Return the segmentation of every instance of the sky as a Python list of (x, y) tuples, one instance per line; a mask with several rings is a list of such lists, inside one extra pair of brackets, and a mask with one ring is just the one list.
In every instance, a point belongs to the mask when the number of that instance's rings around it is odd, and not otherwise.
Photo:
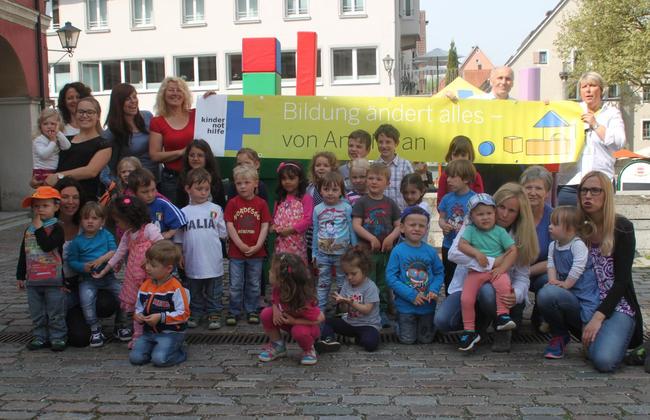
[[(524, 39), (544, 18), (546, 12), (553, 9), (560, 0), (420, 0), (420, 9), (426, 11), (426, 17), (429, 22), (427, 26), (427, 52), (437, 47), (448, 51), (451, 40), (455, 41), (459, 56), (466, 57), (470, 52), (472, 47), (478, 45), (481, 49), (495, 65), (502, 65), (513, 54)], [(459, 57), (459, 62), (462, 63), (464, 59)]]

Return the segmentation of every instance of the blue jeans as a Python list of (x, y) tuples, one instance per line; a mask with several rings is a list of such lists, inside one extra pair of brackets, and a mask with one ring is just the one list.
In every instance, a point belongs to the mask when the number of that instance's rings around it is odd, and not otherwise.
[(200, 318), (205, 314), (211, 315), (221, 312), (223, 308), (222, 302), (223, 288), (223, 276), (214, 278), (198, 279), (189, 279), (190, 299), (190, 309), (192, 317)]
[(557, 206), (565, 205), (572, 206), (577, 206), (577, 193), (578, 185), (559, 185), (557, 191)]
[(341, 258), (341, 255), (331, 255), (318, 252), (316, 255), (317, 266), (318, 270), (318, 276), (317, 293), (318, 301), (321, 311), (324, 313), (327, 304), (332, 282), (332, 270), (334, 270), (334, 278), (336, 279), (337, 289), (340, 290), (343, 286), (345, 279), (345, 275), (342, 270), (340, 262)]
[(531, 316), (531, 320), (535, 326), (540, 324), (543, 319), (540, 313), (537, 295), (542, 288), (548, 283), (548, 273), (543, 273), (535, 277), (531, 277), (530, 282), (529, 290), (535, 294), (535, 302)]
[(399, 341), (404, 344), (413, 344), (417, 342), (421, 344), (427, 344), (433, 341), (435, 333), (434, 324), (433, 326), (434, 312), (427, 314), (408, 314), (398, 313), (397, 326), (397, 333)]
[(564, 335), (571, 333), (577, 337), (581, 337), (582, 323), (580, 316), (580, 304), (575, 295), (568, 290), (562, 288), (554, 285), (546, 285), (537, 293), (537, 305), (544, 320), (549, 323), (552, 335)]
[(57, 339), (65, 341), (67, 337), (65, 293), (60, 286), (26, 286), (29, 311), (33, 326), (32, 334), (45, 342)]
[(137, 339), (134, 346), (129, 355), (130, 362), (135, 365), (142, 365), (151, 362), (158, 367), (164, 367), (176, 365), (183, 362), (187, 359), (187, 355), (183, 347), (185, 336), (185, 332), (154, 333), (147, 330), (142, 336)]
[(604, 320), (594, 342), (589, 346), (588, 355), (594, 366), (600, 372), (612, 372), (619, 366), (625, 355), (630, 341), (635, 329), (635, 319), (621, 312), (614, 311), (610, 317)]
[[(461, 308), (461, 292), (459, 291), (450, 295), (443, 301), (434, 317), (434, 324), (437, 329), (444, 333), (452, 331), (458, 331), (463, 330), (463, 324)], [(482, 329), (486, 328), (496, 320), (496, 294), (493, 286), (489, 283), (485, 283), (479, 290), (476, 307), (476, 324), (478, 329)], [(517, 325), (521, 325), (523, 315), (523, 311), (525, 307), (524, 302), (513, 306), (510, 310), (510, 316)]]
[(260, 294), (260, 286), (263, 262), (263, 258), (253, 258), (249, 259), (231, 259), (229, 272), (230, 280), (230, 303), (229, 310), (232, 315), (237, 316), (242, 313), (242, 302), (245, 313), (256, 313), (258, 309), (258, 302)]
[[(121, 286), (113, 273), (110, 273), (100, 279), (91, 278), (82, 280), (79, 286), (79, 295), (80, 303), (86, 322), (92, 330), (100, 328), (101, 324), (97, 317), (96, 308), (97, 294), (98, 290), (108, 290), (119, 302), (119, 297)], [(123, 321), (119, 307), (116, 316), (116, 324), (121, 324)]]

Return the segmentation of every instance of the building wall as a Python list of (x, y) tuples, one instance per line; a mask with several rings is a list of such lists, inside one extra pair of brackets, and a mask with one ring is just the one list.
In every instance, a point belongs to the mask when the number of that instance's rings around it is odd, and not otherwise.
[[(174, 57), (196, 55), (217, 54), (217, 85), (192, 89), (199, 93), (211, 88), (221, 94), (241, 94), (241, 87), (227, 86), (226, 53), (241, 53), (241, 39), (247, 37), (278, 37), (284, 51), (295, 51), (298, 31), (315, 31), (318, 35), (322, 73), (317, 89), (318, 95), (335, 95), (394, 96), (395, 85), (390, 83), (381, 59), (388, 54), (398, 61), (400, 56), (397, 46), (399, 42), (399, 21), (397, 17), (398, 0), (365, 0), (366, 13), (362, 16), (341, 18), (339, 11), (340, 1), (311, 1), (309, 19), (289, 20), (284, 17), (284, 1), (259, 1), (259, 23), (236, 23), (234, 15), (235, 0), (205, 1), (205, 26), (183, 27), (181, 23), (181, 0), (153, 0), (153, 28), (145, 30), (134, 30), (131, 26), (131, 0), (108, 0), (108, 32), (91, 33), (87, 29), (86, 6), (83, 0), (60, 0), (60, 22), (69, 21), (83, 30), (73, 58), (61, 62), (70, 62), (71, 80), (80, 80), (80, 62), (156, 57), (164, 57), (166, 75), (174, 75)], [(332, 80), (332, 49), (340, 47), (377, 47), (377, 80), (361, 83), (338, 83)], [(139, 91), (141, 109), (152, 109), (155, 98), (155, 89)], [(283, 95), (295, 95), (295, 84), (283, 83)], [(95, 93), (104, 107), (107, 103), (110, 91)], [(49, 59), (54, 62), (61, 55), (51, 54)], [(400, 68), (397, 61), (393, 68)]]

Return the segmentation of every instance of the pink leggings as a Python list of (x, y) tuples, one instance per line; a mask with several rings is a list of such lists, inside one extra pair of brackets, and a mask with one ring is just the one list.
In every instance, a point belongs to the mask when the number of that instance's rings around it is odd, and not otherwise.
[(479, 289), (485, 282), (491, 281), (496, 293), (496, 299), (497, 315), (509, 314), (509, 310), (502, 302), (501, 297), (510, 293), (511, 285), (509, 275), (505, 273), (498, 276), (492, 281), (492, 272), (480, 272), (470, 271), (464, 283), (461, 295), (461, 303), (462, 317), (465, 330), (475, 330), (475, 305)]
[(284, 330), (290, 333), (293, 339), (296, 341), (303, 351), (308, 351), (312, 349), (315, 340), (320, 337), (320, 329), (318, 324), (314, 325), (285, 325), (277, 326), (273, 324), (273, 312), (272, 307), (265, 307), (261, 313), (261, 319), (264, 329), (267, 334), (272, 331), (280, 329)]

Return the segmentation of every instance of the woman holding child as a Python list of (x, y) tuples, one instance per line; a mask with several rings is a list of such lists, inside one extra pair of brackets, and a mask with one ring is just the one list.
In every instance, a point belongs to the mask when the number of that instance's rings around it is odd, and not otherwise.
[(632, 279), (632, 267), (636, 244), (633, 224), (626, 218), (615, 213), (612, 183), (607, 174), (593, 170), (584, 176), (577, 189), (579, 198), (579, 216), (581, 235), (588, 248), (589, 257), (592, 261), (597, 280), (600, 304), (589, 321), (584, 325), (580, 317), (581, 306), (577, 298), (568, 290), (558, 285), (546, 285), (538, 294), (539, 307), (544, 318), (550, 325), (553, 336), (545, 352), (546, 358), (562, 358), (570, 340), (569, 332), (581, 338), (586, 354), (599, 372), (613, 372), (623, 359), (627, 349), (641, 345), (643, 338), (643, 322)]
[[(520, 324), (529, 288), (529, 265), (537, 258), (539, 251), (531, 208), (525, 190), (519, 184), (508, 183), (500, 187), (494, 195), (496, 206), (496, 224), (507, 230), (514, 239), (518, 252), (516, 263), (508, 270), (512, 284), (511, 293), (503, 296), (503, 302), (511, 311), (511, 316), (515, 323)], [(458, 264), (449, 288), (449, 295), (442, 303), (434, 318), (434, 325), (443, 332), (463, 330), (463, 323), (461, 309), (461, 292), (468, 273), (468, 268), (477, 267), (477, 261), (460, 252), (458, 247), (464, 228), (461, 229), (449, 250), (449, 258)], [(479, 330), (490, 325), (496, 319), (496, 293), (491, 283), (485, 283), (480, 289), (477, 297), (478, 309), (476, 313)], [(496, 333), (492, 351), (502, 352), (510, 350), (510, 331)], [(500, 257), (495, 259), (489, 259), (488, 269), (498, 270), (505, 258)]]

